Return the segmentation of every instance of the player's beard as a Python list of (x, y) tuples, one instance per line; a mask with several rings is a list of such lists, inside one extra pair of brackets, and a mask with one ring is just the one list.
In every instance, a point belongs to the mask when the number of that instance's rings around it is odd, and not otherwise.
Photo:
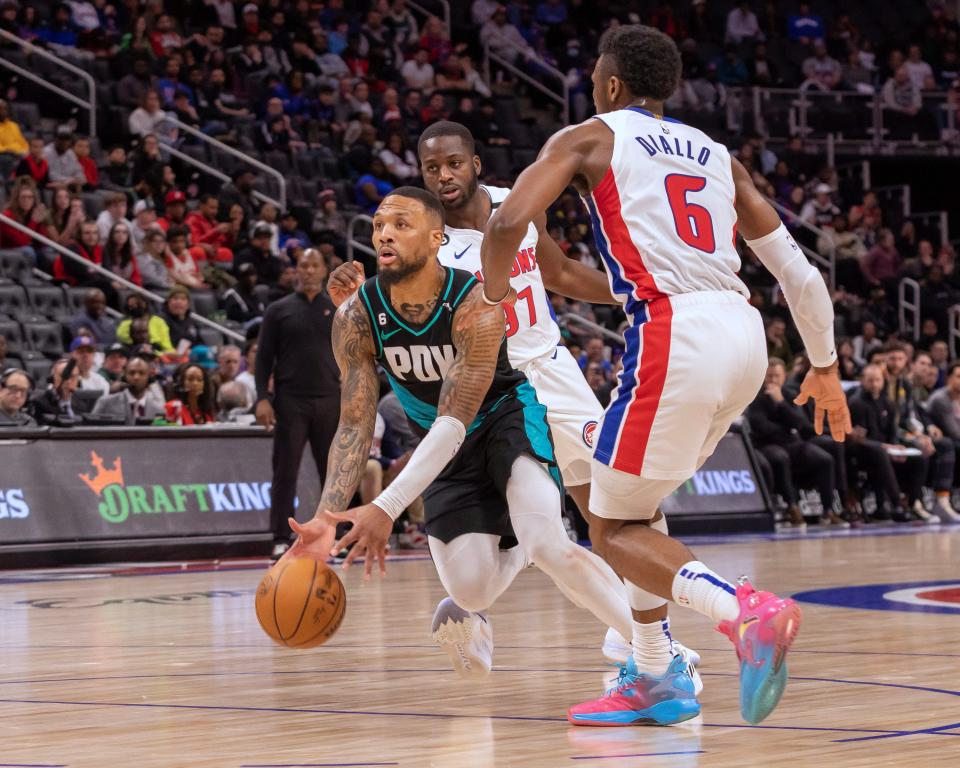
[(409, 277), (421, 271), (428, 262), (430, 254), (426, 253), (421, 257), (413, 256), (409, 258), (398, 256), (394, 263), (386, 267), (381, 267), (378, 272), (378, 277), (383, 284), (388, 287), (399, 284)]
[(474, 173), (470, 182), (464, 191), (463, 195), (451, 205), (444, 205), (445, 209), (456, 210), (463, 208), (471, 201), (477, 192), (479, 187), (479, 181), (478, 176)]

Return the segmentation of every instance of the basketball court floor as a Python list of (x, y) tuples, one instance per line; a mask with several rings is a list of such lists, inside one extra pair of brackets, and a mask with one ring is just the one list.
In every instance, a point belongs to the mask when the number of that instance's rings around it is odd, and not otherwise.
[(389, 562), (387, 580), (363, 583), (360, 568), (346, 573), (347, 614), (339, 633), (323, 648), (298, 652), (273, 645), (256, 624), (253, 596), (266, 562), (237, 561), (0, 573), (0, 766), (97, 768), (240, 768), (401, 766), (415, 768), (611, 768), (755, 766), (960, 766), (960, 529), (939, 531), (902, 531), (690, 541), (699, 557), (725, 576), (750, 575), (758, 585), (802, 599), (805, 620), (790, 660), (790, 683), (779, 709), (760, 726), (748, 726), (739, 718), (735, 657), (727, 641), (703, 618), (677, 608), (673, 615), (674, 635), (703, 654), (703, 716), (681, 727), (572, 728), (564, 718), (566, 706), (599, 693), (609, 672), (598, 650), (605, 628), (563, 598), (549, 580), (533, 568), (524, 572), (491, 612), (496, 645), (494, 673), (481, 686), (461, 683), (428, 638), (432, 611), (442, 592), (429, 560), (416, 556)]

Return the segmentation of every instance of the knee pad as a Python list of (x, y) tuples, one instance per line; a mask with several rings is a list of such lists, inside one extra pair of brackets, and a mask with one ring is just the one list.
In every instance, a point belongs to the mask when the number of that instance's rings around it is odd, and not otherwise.
[(661, 607), (668, 602), (666, 599), (645, 590), (635, 585), (628, 581), (624, 581), (629, 604), (632, 609), (638, 611), (647, 611), (656, 609)]

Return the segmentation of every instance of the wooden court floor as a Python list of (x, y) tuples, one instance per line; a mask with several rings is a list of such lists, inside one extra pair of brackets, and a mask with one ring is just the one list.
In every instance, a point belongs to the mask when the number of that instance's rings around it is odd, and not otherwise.
[(442, 591), (428, 559), (390, 562), (386, 581), (363, 584), (359, 571), (347, 574), (348, 609), (341, 631), (325, 648), (293, 652), (273, 645), (256, 625), (252, 596), (264, 564), (237, 562), (185, 566), (0, 573), (0, 766), (92, 768), (249, 768), (265, 766), (394, 766), (434, 768), (610, 768), (756, 766), (960, 766), (960, 529), (921, 533), (793, 539), (735, 539), (695, 545), (697, 554), (724, 575), (750, 574), (759, 585), (785, 593), (832, 589), (813, 596), (836, 604), (804, 602), (805, 621), (790, 661), (790, 684), (778, 710), (760, 727), (749, 727), (739, 718), (735, 658), (727, 642), (697, 615), (676, 609), (673, 634), (703, 654), (703, 716), (678, 728), (572, 728), (563, 718), (566, 706), (600, 692), (607, 670), (598, 649), (604, 631), (590, 615), (572, 607), (535, 568), (522, 573), (491, 613), (496, 645), (495, 670), (485, 684), (466, 686), (447, 668), (446, 659), (429, 641), (429, 620)]

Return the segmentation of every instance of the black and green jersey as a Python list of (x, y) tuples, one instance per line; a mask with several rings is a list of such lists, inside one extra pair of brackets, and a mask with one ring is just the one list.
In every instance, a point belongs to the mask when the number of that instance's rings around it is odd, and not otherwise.
[[(376, 346), (376, 358), (386, 373), (390, 383), (411, 422), (425, 430), (429, 429), (437, 417), (437, 407), (443, 382), (454, 361), (457, 351), (452, 332), (456, 310), (477, 282), (476, 276), (465, 271), (445, 267), (445, 277), (439, 300), (431, 316), (423, 324), (415, 324), (402, 319), (390, 304), (388, 291), (381, 286), (378, 276), (368, 279), (361, 287), (359, 293), (362, 304), (369, 315)], [(502, 402), (513, 396), (518, 385), (526, 381), (524, 375), (512, 367), (507, 357), (507, 343), (505, 337), (501, 343), (495, 376), (476, 418), (467, 430), (468, 434), (477, 428), (486, 416)]]

